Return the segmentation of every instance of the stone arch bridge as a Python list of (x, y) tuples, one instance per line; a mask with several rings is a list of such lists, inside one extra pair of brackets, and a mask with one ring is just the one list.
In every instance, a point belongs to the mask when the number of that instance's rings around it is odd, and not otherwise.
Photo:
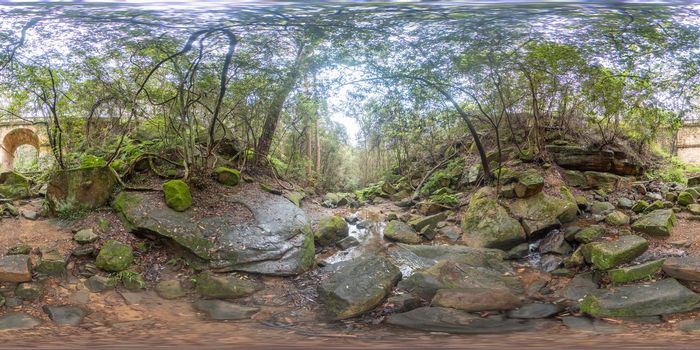
[(700, 165), (700, 121), (692, 123), (687, 123), (678, 130), (675, 140), (675, 152), (681, 160), (693, 164)]
[(13, 120), (9, 121), (0, 122), (0, 171), (8, 171), (13, 170), (13, 164), (17, 148), (23, 145), (30, 145), (37, 149), (39, 157), (51, 153), (45, 124), (41, 123), (35, 123), (23, 120)]

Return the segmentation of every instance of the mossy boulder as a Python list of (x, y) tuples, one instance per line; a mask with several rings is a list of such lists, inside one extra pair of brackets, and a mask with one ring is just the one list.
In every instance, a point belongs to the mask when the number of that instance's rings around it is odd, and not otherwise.
[(660, 259), (637, 265), (609, 270), (608, 275), (612, 283), (626, 283), (649, 278), (661, 269), (666, 259)]
[(543, 234), (554, 228), (558, 227), (563, 223), (567, 223), (576, 219), (578, 213), (578, 209), (576, 204), (566, 200), (544, 194), (539, 192), (538, 194), (528, 198), (522, 198), (513, 202), (510, 207), (510, 211), (515, 217), (520, 218), (524, 229), (528, 236), (535, 236)]
[(606, 270), (631, 261), (645, 252), (649, 246), (649, 242), (644, 238), (634, 235), (621, 236), (617, 241), (594, 243), (590, 244), (590, 261), (597, 269)]
[(98, 254), (95, 263), (96, 266), (101, 269), (110, 272), (119, 272), (127, 269), (133, 260), (133, 251), (131, 247), (123, 243), (113, 240), (109, 240), (103, 245)]
[(520, 198), (525, 198), (530, 197), (542, 191), (544, 187), (544, 179), (540, 173), (534, 170), (529, 170), (524, 172), (518, 176), (518, 181), (515, 183), (514, 188), (516, 196)]
[(214, 169), (214, 174), (218, 182), (228, 186), (234, 186), (238, 185), (240, 181), (241, 175), (240, 171), (233, 169), (221, 166)]
[(402, 276), (400, 270), (385, 258), (378, 256), (369, 256), (353, 260), (342, 266), (326, 281), (321, 283), (318, 288), (319, 299), (323, 306), (323, 311), (326, 317), (333, 320), (345, 319), (360, 315), (372, 309), (381, 303)]
[(21, 283), (16, 286), (15, 291), (15, 296), (23, 300), (32, 301), (39, 299), (43, 295), (45, 290), (42, 284), (35, 282), (24, 282), (26, 283)]
[(162, 187), (164, 194), (166, 204), (175, 211), (184, 211), (192, 206), (192, 197), (188, 184), (181, 180), (171, 180), (163, 183)]
[(631, 208), (632, 211), (636, 213), (642, 213), (648, 206), (649, 208), (650, 203), (644, 200), (637, 200)]
[(678, 196), (677, 201), (678, 205), (682, 206), (686, 206), (695, 203), (695, 198), (688, 192), (681, 192)]
[(674, 279), (665, 279), (649, 284), (624, 286), (589, 294), (584, 299), (581, 305), (581, 311), (595, 317), (634, 317), (662, 315), (690, 311), (700, 307), (700, 295), (693, 292)]
[(26, 198), (30, 196), (30, 180), (26, 177), (14, 171), (0, 173), (0, 196), (9, 199), (15, 199)]
[(588, 186), (587, 180), (585, 176), (582, 172), (573, 170), (564, 170), (562, 174), (566, 183), (570, 186), (584, 188)]
[(114, 189), (116, 181), (109, 167), (93, 167), (91, 168), (82, 168), (67, 170), (58, 170), (48, 182), (46, 197), (49, 210), (54, 214), (88, 210), (100, 207), (108, 203), (110, 197)]
[(613, 211), (606, 216), (605, 221), (608, 224), (614, 226), (621, 226), (629, 224), (630, 220), (630, 217), (620, 211)]
[(422, 240), (418, 233), (409, 225), (401, 221), (397, 220), (393, 220), (388, 223), (385, 228), (383, 232), (385, 237), (398, 242), (410, 244), (419, 244)]
[(322, 245), (331, 245), (348, 236), (349, 228), (343, 217), (333, 215), (335, 216), (328, 216), (320, 219), (317, 224), (317, 228), (314, 234), (315, 241)]
[(463, 232), (462, 240), (469, 246), (475, 247), (494, 248), (506, 250), (512, 248), (521, 243), (525, 242), (526, 238), (525, 231), (518, 221), (510, 216), (507, 210), (496, 199), (495, 191), (489, 187), (484, 187), (475, 193), (470, 200), (468, 208), (462, 218), (461, 225)]
[(99, 237), (98, 235), (94, 233), (93, 229), (88, 228), (90, 229), (84, 229), (77, 231), (73, 237), (74, 241), (79, 244), (86, 244), (91, 243), (96, 241)]
[(604, 227), (600, 225), (591, 225), (591, 226), (584, 228), (576, 233), (574, 237), (576, 241), (583, 243), (590, 243), (603, 236), (606, 232)]
[(615, 210), (615, 206), (612, 204), (608, 202), (598, 201), (596, 201), (591, 204), (591, 212), (594, 214), (607, 214)]
[(38, 272), (48, 276), (62, 277), (67, 275), (66, 266), (66, 262), (64, 258), (58, 251), (54, 250), (50, 250), (41, 253), (41, 258), (35, 269)]
[(202, 273), (195, 276), (196, 286), (196, 290), (202, 297), (214, 299), (232, 299), (239, 298), (251, 295), (256, 292), (263, 289), (263, 285), (257, 282), (231, 275), (225, 276), (219, 276), (208, 273)]
[(641, 217), (632, 224), (632, 230), (654, 236), (669, 236), (673, 227), (675, 224), (676, 218), (672, 209), (657, 209)]

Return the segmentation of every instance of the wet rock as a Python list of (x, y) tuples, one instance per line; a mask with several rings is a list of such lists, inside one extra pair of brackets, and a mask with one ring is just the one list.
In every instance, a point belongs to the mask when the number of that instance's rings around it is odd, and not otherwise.
[(398, 242), (409, 244), (419, 244), (422, 240), (416, 231), (409, 225), (403, 222), (398, 220), (394, 220), (389, 222), (386, 226), (383, 232), (385, 237)]
[(30, 329), (35, 327), (41, 324), (41, 320), (38, 319), (25, 313), (12, 313), (0, 316), (0, 330), (15, 330)]
[(93, 229), (89, 228), (87, 229), (82, 229), (76, 232), (73, 238), (74, 241), (79, 244), (86, 244), (95, 242), (99, 237), (98, 235), (94, 233)]
[(31, 281), (32, 276), (30, 259), (28, 255), (9, 255), (0, 257), (0, 282), (24, 282)]
[(112, 272), (119, 272), (127, 269), (133, 260), (133, 250), (129, 245), (113, 240), (109, 240), (103, 245), (98, 254), (95, 263), (97, 267), (105, 271)]
[[(611, 282), (618, 283), (625, 283), (644, 279), (648, 278), (660, 270), (664, 263), (665, 259), (661, 259), (637, 265), (621, 268), (609, 270), (608, 273)], [(672, 277), (677, 277), (672, 275), (668, 274)]]
[(630, 220), (630, 217), (620, 211), (613, 211), (606, 216), (605, 221), (608, 224), (614, 226), (621, 226), (629, 224)]
[(213, 172), (215, 176), (217, 181), (222, 184), (229, 186), (235, 186), (239, 184), (241, 176), (240, 172), (238, 170), (227, 168), (222, 166), (218, 166), (220, 167), (215, 168)]
[(161, 200), (156, 196), (134, 192), (121, 192), (112, 204), (127, 227), (131, 232), (150, 234), (171, 239), (200, 258), (211, 261), (211, 266), (220, 271), (241, 271), (275, 275), (296, 275), (308, 269), (314, 264), (314, 237), (303, 211), (285, 198), (261, 191), (252, 185), (244, 186), (238, 192), (226, 199), (232, 203), (241, 204), (250, 210), (254, 217), (254, 222), (242, 224), (236, 222), (234, 217), (225, 215), (210, 216), (201, 218), (191, 211), (176, 212), (157, 204)]
[(582, 230), (582, 228), (578, 226), (568, 226), (564, 228), (562, 232), (564, 233), (565, 240), (569, 242), (574, 242), (575, 240), (575, 235)]
[(517, 294), (522, 293), (523, 289), (518, 279), (511, 275), (506, 275), (508, 267), (501, 262), (490, 260), (486, 260), (487, 266), (481, 265), (484, 261), (480, 261), (472, 255), (456, 255), (448, 257), (429, 268), (415, 272), (409, 277), (398, 284), (399, 289), (410, 292), (426, 300), (430, 300), (439, 289), (464, 288), (481, 288), (507, 290)]
[(527, 243), (523, 243), (514, 247), (508, 251), (505, 257), (505, 259), (512, 260), (517, 260), (525, 258), (530, 253), (529, 248), (529, 244)]
[(588, 243), (592, 242), (601, 237), (605, 234), (605, 227), (598, 225), (592, 225), (586, 228), (585, 228), (578, 232), (575, 236), (575, 240), (582, 243)]
[(364, 313), (379, 305), (402, 276), (400, 270), (385, 258), (378, 256), (365, 256), (351, 261), (337, 269), (328, 280), (321, 283), (318, 287), (319, 300), (323, 305), (323, 311), (328, 319), (337, 320), (353, 317)]
[(233, 275), (227, 276), (216, 276), (209, 273), (201, 273), (195, 277), (196, 283), (196, 289), (199, 294), (205, 298), (218, 299), (231, 299), (245, 297), (263, 289), (263, 285), (254, 281), (242, 279)]
[(464, 311), (449, 308), (435, 307), (422, 307), (408, 312), (392, 315), (388, 317), (386, 323), (392, 325), (423, 331), (465, 334), (488, 334), (507, 333), (523, 331), (536, 331), (554, 326), (556, 323), (544, 322), (534, 322), (510, 319), (505, 319), (498, 316), (493, 316), (484, 318)]
[(314, 234), (316, 242), (325, 246), (334, 244), (343, 238), (348, 237), (349, 231), (348, 225), (342, 217), (338, 216), (327, 216), (319, 220), (317, 224), (317, 228)]
[(247, 307), (224, 301), (218, 300), (199, 300), (193, 303), (193, 307), (198, 311), (206, 313), (209, 318), (216, 320), (237, 320), (248, 319), (258, 312), (260, 308), (251, 307)]
[(572, 249), (571, 245), (567, 242), (566, 242), (564, 233), (558, 230), (554, 230), (548, 234), (540, 243), (539, 248), (539, 252), (543, 254), (549, 253), (553, 253), (562, 255), (566, 255), (571, 253)]
[(15, 289), (15, 296), (23, 300), (33, 301), (36, 300), (42, 296), (44, 292), (44, 289), (42, 285), (36, 282), (27, 282), (23, 283), (19, 283)]
[(587, 295), (581, 305), (581, 311), (596, 317), (637, 316), (648, 316), (659, 315), (690, 311), (700, 306), (700, 296), (683, 286), (674, 279), (669, 278), (645, 285), (633, 285), (619, 287)]
[(507, 210), (499, 204), (492, 188), (486, 187), (476, 192), (470, 200), (469, 206), (463, 217), (461, 223), (463, 234), (462, 239), (468, 246), (479, 247), (504, 249), (509, 249), (521, 243), (525, 242), (526, 238), (525, 232), (519, 222), (508, 214)]
[(66, 325), (76, 326), (80, 324), (88, 313), (82, 308), (77, 306), (55, 306), (45, 305), (43, 307), (43, 311), (48, 314), (49, 318), (57, 324)]
[(513, 309), (521, 305), (520, 298), (507, 290), (497, 289), (475, 288), (458, 288), (456, 289), (441, 289), (437, 291), (431, 302), (432, 306), (452, 308), (472, 312), (498, 310), (508, 310)]
[(674, 212), (669, 209), (658, 209), (660, 210), (655, 210), (641, 217), (632, 224), (632, 230), (654, 236), (669, 236), (676, 220)]
[(519, 198), (525, 198), (530, 197), (542, 191), (544, 187), (544, 178), (537, 171), (533, 170), (528, 170), (519, 175), (517, 181), (514, 186), (515, 195)]
[(449, 259), (455, 257), (459, 257), (460, 261), (466, 264), (477, 267), (483, 267), (496, 270), (502, 272), (511, 272), (510, 266), (503, 261), (505, 255), (503, 251), (494, 249), (449, 245), (409, 245), (399, 243), (389, 249), (389, 255), (397, 264), (397, 266), (404, 266), (409, 267), (415, 270), (429, 268), (435, 265), (440, 261)]
[(667, 258), (663, 264), (663, 271), (669, 276), (680, 280), (693, 281), (700, 281), (700, 253), (695, 253), (688, 256)]
[(545, 272), (551, 272), (559, 268), (562, 264), (564, 259), (562, 256), (554, 254), (546, 254), (541, 257), (539, 264), (541, 270)]
[(116, 287), (117, 282), (115, 279), (111, 279), (107, 277), (98, 275), (94, 275), (86, 280), (85, 285), (91, 292), (98, 293)]
[(617, 241), (592, 243), (590, 249), (591, 257), (590, 262), (599, 269), (606, 270), (631, 261), (645, 252), (648, 248), (649, 244), (647, 240), (641, 237), (635, 235), (621, 236)]
[(449, 209), (450, 208), (438, 203), (434, 202), (430, 200), (425, 200), (427, 201), (422, 201), (417, 204), (416, 207), (418, 211), (421, 215), (433, 215)]
[(109, 167), (105, 166), (97, 167), (84, 168), (56, 171), (48, 184), (46, 198), (49, 209), (52, 213), (56, 213), (59, 209), (63, 211), (73, 211), (83, 209), (93, 209), (106, 205), (113, 191), (116, 181)]
[(434, 227), (441, 221), (445, 220), (448, 216), (448, 212), (442, 212), (437, 214), (429, 216), (422, 217), (412, 220), (407, 224), (411, 225), (416, 231), (422, 231), (426, 227)]
[(155, 288), (156, 293), (163, 299), (177, 299), (185, 296), (186, 294), (179, 280), (166, 280), (158, 283)]
[(348, 249), (352, 247), (359, 246), (360, 244), (356, 237), (349, 236), (340, 240), (337, 244), (340, 249), (344, 250)]
[(563, 306), (555, 304), (535, 303), (531, 303), (520, 306), (518, 309), (509, 311), (506, 315), (510, 318), (525, 319), (530, 319), (547, 318), (556, 315), (564, 310)]
[(571, 222), (576, 218), (578, 211), (576, 204), (568, 201), (547, 195), (542, 192), (532, 197), (519, 199), (511, 204), (510, 210), (513, 215), (521, 219), (523, 227), (528, 236), (536, 236), (558, 227), (563, 223)]
[(30, 254), (32, 249), (30, 245), (22, 244), (9, 248), (7, 252), (7, 255), (28, 255)]

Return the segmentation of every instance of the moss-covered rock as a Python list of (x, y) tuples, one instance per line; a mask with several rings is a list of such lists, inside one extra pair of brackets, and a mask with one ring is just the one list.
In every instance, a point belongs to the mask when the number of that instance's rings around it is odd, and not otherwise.
[(664, 264), (665, 259), (661, 259), (637, 265), (609, 270), (608, 275), (611, 281), (615, 283), (625, 283), (650, 278), (652, 275), (660, 270)]
[(15, 296), (23, 300), (32, 301), (39, 299), (44, 293), (44, 287), (40, 283), (36, 282), (24, 282), (26, 283), (21, 283), (16, 286), (15, 291)]
[(542, 191), (544, 187), (544, 179), (540, 173), (534, 170), (529, 170), (524, 172), (518, 176), (518, 180), (515, 184), (514, 189), (517, 197), (521, 198), (525, 198), (530, 197)]
[(12, 171), (10, 172), (5, 172), (0, 174), (0, 194), (3, 198), (14, 199), (26, 198), (30, 196), (30, 180), (26, 177), (16, 172)]
[(57, 171), (48, 183), (46, 198), (49, 209), (52, 213), (57, 214), (87, 210), (106, 205), (113, 191), (116, 181), (109, 167), (92, 167)]
[(633, 212), (637, 213), (641, 213), (651, 204), (644, 200), (639, 200), (635, 202), (631, 209)]
[(263, 289), (263, 285), (257, 282), (237, 277), (232, 275), (226, 276), (218, 276), (207, 273), (201, 273), (195, 277), (196, 285), (196, 290), (202, 297), (214, 299), (232, 299), (239, 298), (251, 295), (256, 292)]
[(558, 227), (563, 223), (571, 222), (576, 219), (578, 212), (576, 204), (563, 199), (547, 195), (542, 192), (532, 197), (519, 199), (512, 203), (510, 207), (511, 213), (516, 217), (521, 218), (522, 225), (528, 235), (537, 235), (545, 233), (551, 229)]
[(304, 199), (306, 195), (304, 192), (298, 191), (292, 191), (290, 192), (286, 192), (284, 195), (285, 199), (286, 198), (296, 205), (297, 207), (301, 207), (302, 200)]
[(115, 240), (109, 240), (101, 248), (96, 259), (95, 265), (100, 269), (111, 272), (117, 272), (125, 270), (128, 268), (133, 260), (133, 252), (131, 247)]
[(583, 173), (586, 178), (588, 185), (593, 188), (600, 189), (604, 190), (609, 192), (614, 190), (618, 185), (620, 181), (620, 177), (611, 173), (590, 171), (587, 171)]
[(66, 263), (64, 258), (58, 251), (54, 250), (42, 252), (40, 261), (37, 265), (35, 270), (38, 272), (48, 276), (62, 277), (67, 275), (66, 267)]
[(165, 280), (160, 282), (156, 285), (155, 290), (160, 297), (164, 299), (177, 299), (185, 296), (186, 294), (179, 280)]
[(591, 204), (591, 212), (594, 214), (605, 214), (609, 213), (614, 210), (615, 210), (615, 206), (612, 204), (608, 202), (598, 201), (596, 201)]
[(575, 234), (575, 240), (582, 243), (588, 243), (592, 242), (601, 237), (605, 234), (605, 227), (598, 225), (592, 225), (581, 230)]
[(632, 224), (632, 230), (654, 236), (669, 236), (676, 220), (673, 210), (669, 209), (657, 209), (641, 217)]
[(590, 261), (597, 269), (606, 270), (631, 261), (645, 252), (648, 248), (649, 244), (647, 240), (641, 237), (634, 235), (621, 236), (617, 241), (592, 243), (590, 247)]
[(221, 166), (214, 169), (214, 174), (218, 182), (228, 186), (235, 186), (239, 184), (241, 176), (240, 171)]
[(322, 245), (331, 245), (348, 236), (349, 228), (347, 224), (343, 218), (339, 216), (327, 216), (319, 220), (317, 224), (317, 228), (314, 234), (315, 241)]
[(605, 221), (608, 224), (614, 226), (620, 226), (629, 224), (630, 220), (630, 217), (620, 211), (613, 211), (606, 216)]
[(685, 206), (696, 203), (695, 202), (695, 198), (688, 192), (681, 192), (678, 196), (677, 201), (678, 205)]
[(92, 229), (88, 228), (89, 229), (84, 229), (77, 231), (73, 237), (74, 241), (79, 244), (86, 244), (91, 243), (96, 241), (99, 237)]
[(397, 220), (393, 220), (388, 223), (385, 228), (383, 232), (385, 237), (398, 242), (410, 244), (417, 244), (421, 243), (422, 239), (414, 229), (409, 225), (401, 221)]
[(181, 180), (171, 180), (163, 183), (162, 187), (167, 205), (174, 210), (179, 211), (184, 211), (192, 206), (192, 197), (188, 184)]
[(489, 187), (484, 187), (475, 193), (470, 200), (469, 206), (462, 219), (461, 225), (463, 232), (462, 240), (468, 245), (475, 247), (496, 248), (506, 250), (526, 241), (525, 231), (517, 220), (511, 217), (506, 209), (498, 203), (493, 189)]
[(563, 170), (563, 176), (565, 181), (569, 186), (576, 187), (584, 188), (588, 187), (588, 183), (586, 178), (582, 172), (573, 170)]

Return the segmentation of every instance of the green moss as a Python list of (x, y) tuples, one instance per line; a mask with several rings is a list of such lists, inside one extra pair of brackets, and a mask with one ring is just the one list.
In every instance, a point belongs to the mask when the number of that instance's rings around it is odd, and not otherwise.
[(166, 204), (175, 211), (184, 211), (192, 206), (192, 196), (188, 186), (183, 180), (171, 180), (164, 183), (162, 187), (165, 197)]
[(661, 259), (642, 264), (618, 269), (609, 270), (608, 273), (610, 280), (615, 283), (625, 283), (639, 280), (649, 278), (655, 273), (660, 270), (666, 259)]
[(94, 264), (100, 269), (111, 272), (117, 272), (122, 271), (129, 267), (129, 266), (133, 260), (133, 252), (130, 246), (114, 240), (109, 240), (102, 246)]
[(428, 195), (441, 188), (455, 186), (462, 173), (464, 166), (464, 160), (460, 157), (449, 162), (445, 168), (437, 170), (426, 180), (420, 191), (423, 195)]
[(343, 218), (339, 216), (328, 216), (319, 220), (317, 225), (318, 227), (315, 233), (315, 240), (322, 245), (330, 245), (347, 236), (349, 229), (347, 224)]
[(441, 205), (449, 207), (455, 207), (460, 204), (460, 203), (456, 196), (451, 194), (444, 193), (442, 194), (431, 195), (430, 200)]
[(96, 156), (92, 155), (85, 155), (80, 161), (80, 167), (83, 168), (102, 167), (107, 165), (107, 164), (106, 160), (101, 157)]
[(234, 169), (228, 168), (221, 166), (214, 169), (214, 173), (218, 182), (228, 186), (235, 186), (239, 184), (241, 175), (239, 171)]

